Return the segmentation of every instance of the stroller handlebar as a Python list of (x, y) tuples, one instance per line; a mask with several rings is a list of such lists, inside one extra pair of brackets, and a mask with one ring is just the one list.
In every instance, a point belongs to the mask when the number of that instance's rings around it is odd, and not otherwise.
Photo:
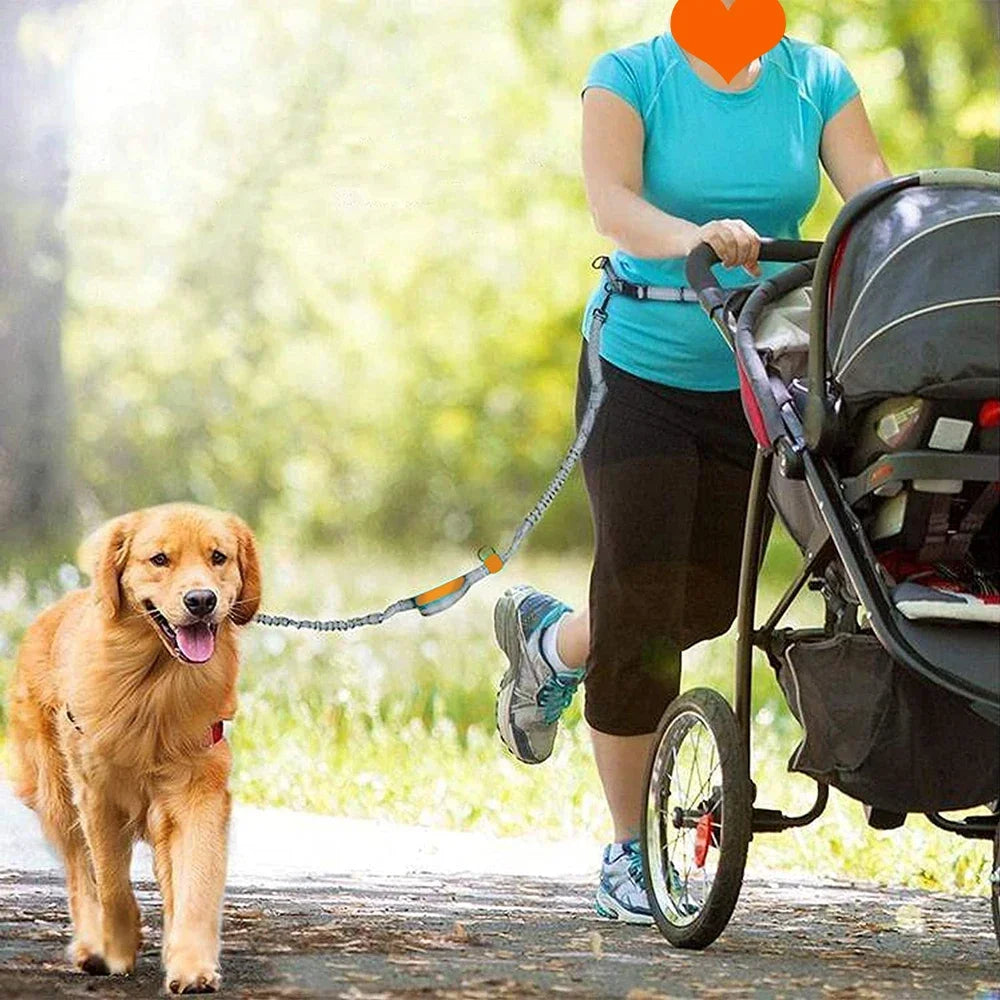
[[(722, 303), (724, 297), (721, 287), (710, 269), (721, 261), (713, 248), (708, 243), (701, 243), (686, 257), (685, 274), (687, 282), (696, 293), (703, 307), (710, 313)], [(762, 239), (759, 256), (761, 261), (778, 261), (794, 263), (817, 258), (823, 245), (817, 241), (772, 239)]]

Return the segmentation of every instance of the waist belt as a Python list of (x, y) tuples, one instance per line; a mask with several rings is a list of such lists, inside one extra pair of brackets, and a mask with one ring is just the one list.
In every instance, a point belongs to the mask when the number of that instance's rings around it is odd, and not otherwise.
[(639, 301), (652, 301), (698, 303), (697, 293), (693, 289), (683, 286), (678, 287), (649, 285), (630, 282), (620, 276), (614, 271), (609, 256), (598, 256), (591, 264), (596, 269), (603, 270), (606, 278), (604, 291), (609, 294), (620, 294)]

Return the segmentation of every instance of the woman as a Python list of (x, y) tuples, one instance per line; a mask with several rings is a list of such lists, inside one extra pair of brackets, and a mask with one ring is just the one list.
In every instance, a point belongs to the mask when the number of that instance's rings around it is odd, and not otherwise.
[[(600, 348), (608, 391), (582, 460), (594, 524), (595, 548), (588, 607), (575, 612), (555, 598), (523, 585), (507, 592), (494, 609), (497, 639), (511, 663), (498, 691), (498, 727), (504, 743), (522, 761), (536, 764), (550, 755), (559, 717), (582, 679), (586, 687), (585, 715), (614, 828), (614, 841), (605, 849), (596, 906), (602, 916), (637, 923), (651, 923), (638, 844), (645, 767), (660, 717), (679, 689), (681, 650), (727, 631), (735, 616), (740, 549), (754, 445), (739, 402), (737, 371), (729, 348), (696, 303), (639, 301), (613, 296)], [(833, 51), (786, 37), (729, 82), (666, 35), (603, 56), (594, 63), (584, 87), (582, 157), (587, 196), (597, 230), (617, 245), (611, 260), (618, 274), (634, 283), (683, 287), (683, 258), (701, 241), (711, 245), (727, 268), (741, 267), (755, 277), (781, 265), (758, 264), (760, 236), (798, 238), (800, 222), (817, 199), (820, 162), (845, 200), (889, 174), (850, 72)], [(576, 408), (579, 421), (590, 389), (585, 357), (581, 357)], [(743, 284), (747, 275), (735, 270), (721, 275), (722, 284)], [(598, 285), (586, 310), (584, 332), (602, 292)]]

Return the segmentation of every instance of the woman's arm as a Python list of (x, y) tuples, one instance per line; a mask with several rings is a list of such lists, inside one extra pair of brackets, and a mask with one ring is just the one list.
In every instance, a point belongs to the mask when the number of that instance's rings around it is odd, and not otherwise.
[(582, 159), (587, 198), (597, 231), (630, 255), (655, 259), (684, 257), (701, 241), (710, 243), (726, 266), (742, 265), (755, 274), (760, 237), (743, 220), (717, 220), (700, 227), (689, 221), (665, 213), (642, 198), (644, 130), (640, 117), (629, 103), (604, 88), (592, 87), (585, 90), (583, 102)]
[(835, 186), (845, 201), (875, 182), (893, 176), (883, 158), (860, 96), (855, 96), (825, 124), (821, 139), (820, 154), (823, 165)]

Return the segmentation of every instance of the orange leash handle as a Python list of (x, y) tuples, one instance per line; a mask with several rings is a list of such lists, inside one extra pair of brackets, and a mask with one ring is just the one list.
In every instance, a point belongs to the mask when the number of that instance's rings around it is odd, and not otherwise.
[(485, 547), (477, 553), (482, 565), (469, 572), (417, 595), (411, 600), (423, 616), (429, 616), (440, 612), (456, 603), (473, 584), (488, 574), (499, 572), (505, 566), (502, 557), (491, 547)]

